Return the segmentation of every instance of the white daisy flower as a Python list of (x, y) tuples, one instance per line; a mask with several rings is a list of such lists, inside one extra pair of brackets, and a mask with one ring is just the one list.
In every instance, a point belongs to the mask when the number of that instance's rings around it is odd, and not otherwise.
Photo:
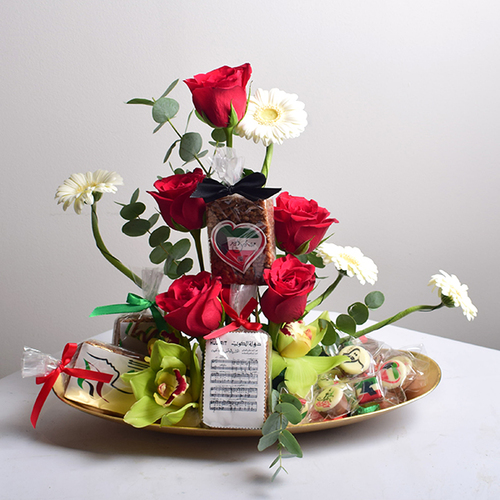
[(460, 306), (469, 321), (473, 320), (477, 313), (477, 308), (473, 305), (471, 300), (468, 295), (468, 288), (466, 284), (461, 284), (458, 278), (454, 275), (450, 275), (441, 269), (439, 274), (433, 275), (428, 284), (433, 286), (433, 291), (437, 286), (439, 296), (448, 297), (453, 303), (455, 307)]
[(324, 243), (317, 247), (316, 252), (323, 260), (325, 265), (333, 263), (338, 271), (343, 271), (350, 277), (356, 276), (362, 285), (367, 282), (373, 285), (377, 279), (378, 269), (374, 262), (363, 254), (358, 248), (349, 246), (343, 247), (330, 243)]
[(123, 185), (123, 180), (121, 176), (115, 172), (110, 172), (99, 169), (94, 172), (80, 173), (73, 174), (58, 187), (55, 197), (58, 201), (58, 204), (64, 203), (63, 208), (65, 210), (74, 202), (75, 213), (80, 214), (84, 205), (92, 205), (94, 202), (94, 192), (103, 193), (108, 192), (115, 193), (117, 190), (116, 185)]
[(245, 116), (233, 130), (236, 134), (247, 139), (253, 139), (256, 144), (260, 139), (266, 147), (273, 143), (282, 144), (283, 140), (298, 137), (307, 125), (307, 114), (304, 110), (304, 104), (296, 99), (299, 97), (295, 94), (290, 94), (275, 88), (268, 91), (259, 89), (250, 98)]

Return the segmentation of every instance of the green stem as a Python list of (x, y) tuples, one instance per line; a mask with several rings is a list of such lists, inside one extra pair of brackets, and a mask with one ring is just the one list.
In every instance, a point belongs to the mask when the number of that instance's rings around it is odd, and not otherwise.
[(325, 292), (319, 297), (307, 305), (305, 309), (304, 314), (306, 314), (312, 310), (314, 308), (320, 305), (334, 290), (340, 282), (342, 280), (341, 279), (346, 275), (340, 272), (339, 273), (337, 277), (337, 278), (333, 284), (329, 286)]
[(223, 128), (226, 138), (226, 146), (232, 148), (233, 146), (233, 127)]
[(197, 229), (190, 232), (194, 240), (199, 264), (200, 268), (200, 272), (205, 270), (204, 266), (203, 253), (201, 239), (201, 229)]
[[(377, 323), (357, 332), (350, 336), (354, 338), (358, 338), (373, 331), (377, 330), (383, 327), (393, 323), (416, 311), (425, 311), (427, 312), (436, 310), (444, 306), (443, 302), (439, 304), (434, 306), (428, 305), (422, 305), (410, 307), (402, 311), (391, 317)], [(345, 337), (348, 339), (349, 337)]]
[(261, 172), (265, 175), (266, 179), (268, 178), (269, 172), (270, 167), (273, 154), (273, 143), (271, 143), (266, 149), (266, 153), (263, 165)]
[(269, 325), (268, 332), (271, 337), (273, 346), (276, 348), (277, 344), (277, 338), (280, 328), (281, 325), (273, 322), (269, 321)]
[(100, 234), (98, 223), (98, 219), (96, 207), (96, 202), (92, 205), (91, 220), (92, 230), (96, 245), (104, 257), (116, 268), (140, 287), (142, 288), (142, 280), (109, 252), (104, 243)]

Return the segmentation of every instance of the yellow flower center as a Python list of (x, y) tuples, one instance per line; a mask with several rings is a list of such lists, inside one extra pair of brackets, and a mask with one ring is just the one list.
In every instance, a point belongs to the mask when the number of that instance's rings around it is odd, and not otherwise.
[(344, 260), (353, 266), (358, 267), (359, 265), (359, 263), (357, 259), (348, 254), (343, 254), (341, 255)]
[(255, 112), (254, 117), (257, 122), (262, 125), (271, 125), (277, 122), (281, 118), (282, 112), (279, 108), (270, 105), (259, 109)]

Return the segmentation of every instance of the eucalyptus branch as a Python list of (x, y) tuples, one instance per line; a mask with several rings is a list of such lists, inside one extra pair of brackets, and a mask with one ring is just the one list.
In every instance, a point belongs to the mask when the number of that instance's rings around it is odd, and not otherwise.
[(410, 307), (402, 311), (391, 317), (381, 321), (362, 330), (356, 332), (348, 337), (341, 339), (341, 343), (343, 343), (351, 337), (358, 338), (395, 322), (414, 312), (419, 311), (430, 312), (438, 309), (446, 305), (442, 302), (439, 304), (434, 306), (428, 305), (422, 305)]
[(105, 245), (103, 241), (99, 230), (98, 221), (97, 211), (96, 206), (96, 202), (92, 203), (91, 221), (92, 231), (95, 241), (97, 247), (105, 258), (116, 268), (141, 288), (142, 288), (142, 281), (140, 277), (139, 277), (129, 269), (119, 260), (111, 254)]

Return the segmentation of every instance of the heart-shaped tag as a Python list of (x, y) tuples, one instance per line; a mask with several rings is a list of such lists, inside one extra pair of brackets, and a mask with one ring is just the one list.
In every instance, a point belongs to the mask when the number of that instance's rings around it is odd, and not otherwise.
[(264, 233), (258, 226), (248, 223), (234, 224), (231, 220), (226, 220), (218, 223), (213, 229), (210, 237), (212, 248), (221, 260), (242, 273), (245, 273), (249, 267), (264, 250), (266, 243), (266, 237)]

